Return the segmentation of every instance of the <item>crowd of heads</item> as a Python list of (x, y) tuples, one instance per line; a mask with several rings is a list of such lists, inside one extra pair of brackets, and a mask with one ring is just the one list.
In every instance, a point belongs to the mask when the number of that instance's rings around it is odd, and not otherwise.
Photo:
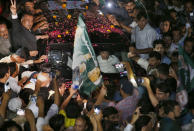
[[(49, 27), (47, 20), (48, 16), (44, 16), (44, 9), (38, 9), (39, 5), (44, 2), (40, 0), (27, 0), (23, 1), (13, 0), (1, 3), (10, 7), (8, 10), (4, 6), (4, 11), (0, 17), (0, 130), (5, 131), (13, 130), (20, 131), (80, 131), (138, 131), (153, 131), (157, 130), (164, 131), (185, 131), (194, 130), (194, 105), (193, 100), (194, 92), (192, 83), (194, 79), (193, 75), (194, 71), (193, 67), (194, 59), (194, 8), (193, 1), (175, 0), (141, 0), (109, 1), (101, 2), (97, 0), (93, 0), (88, 4), (90, 13), (98, 13), (100, 9), (103, 14), (115, 28), (120, 28), (125, 33), (129, 40), (128, 49), (119, 51), (109, 50), (113, 47), (103, 48), (96, 54), (99, 67), (103, 76), (103, 84), (93, 92), (89, 96), (73, 88), (72, 82), (67, 82), (62, 71), (57, 69), (53, 70), (52, 63), (47, 63), (48, 56), (40, 51), (42, 42), (49, 37), (45, 32)], [(112, 2), (113, 6), (111, 8), (106, 6), (107, 2)], [(130, 64), (131, 72), (126, 63), (126, 62)], [(65, 1), (57, 0), (59, 3)], [(73, 74), (64, 74), (67, 76)], [(121, 63), (125, 60), (125, 64)], [(68, 60), (72, 58), (68, 57)]]

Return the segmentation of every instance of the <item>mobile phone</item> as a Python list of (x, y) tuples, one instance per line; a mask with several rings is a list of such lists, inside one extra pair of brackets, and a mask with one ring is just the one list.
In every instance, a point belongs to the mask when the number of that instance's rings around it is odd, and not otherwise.
[(25, 111), (22, 109), (18, 109), (17, 111), (17, 115), (21, 115), (19, 116), (24, 115), (25, 115)]
[(124, 72), (120, 72), (120, 76), (122, 77), (127, 76), (127, 71), (122, 71)]
[(124, 65), (121, 63), (116, 64), (114, 65), (116, 69), (117, 69), (121, 76), (123, 76), (123, 72), (125, 75)]
[(4, 92), (6, 92), (10, 89), (9, 82), (7, 82), (4, 87)]
[(94, 111), (97, 115), (101, 112), (99, 111), (101, 111), (99, 106), (95, 106)]
[(124, 68), (124, 65), (121, 63), (117, 63), (119, 64), (115, 64), (115, 67), (118, 69)]
[(144, 79), (140, 77), (136, 79), (137, 84), (140, 85), (143, 83), (144, 83)]
[(194, 13), (192, 11), (190, 14), (190, 17), (194, 16)]

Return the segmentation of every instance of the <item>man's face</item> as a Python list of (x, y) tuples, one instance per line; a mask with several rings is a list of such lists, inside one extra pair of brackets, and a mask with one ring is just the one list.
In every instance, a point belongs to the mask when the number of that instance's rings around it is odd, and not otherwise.
[(63, 83), (62, 84), (59, 88), (59, 92), (61, 96), (63, 96), (65, 92), (66, 88), (65, 85), (67, 84)]
[(163, 24), (162, 28), (163, 26), (162, 31), (164, 33), (165, 33), (169, 31), (170, 29), (170, 22), (168, 21), (164, 21)]
[(29, 15), (24, 15), (22, 19), (21, 20), (22, 25), (28, 30), (30, 30), (32, 28), (33, 24), (33, 16)]
[(25, 62), (25, 59), (20, 57), (21, 56), (16, 56), (15, 59), (16, 63), (21, 63)]
[(154, 49), (154, 51), (159, 52), (162, 56), (164, 53), (164, 48), (162, 44), (157, 44)]
[(156, 89), (156, 97), (159, 101), (163, 100), (167, 100), (169, 96), (169, 93), (167, 93), (161, 92), (157, 87)]
[(135, 8), (136, 5), (132, 2), (128, 2), (125, 6), (125, 10), (126, 9), (128, 13), (132, 13), (134, 8)]
[(138, 21), (138, 25), (141, 30), (143, 30), (147, 23), (147, 19), (143, 17)]
[(4, 39), (8, 39), (8, 30), (6, 25), (4, 24), (0, 24), (0, 37), (3, 37)]
[(184, 49), (189, 55), (192, 54), (193, 46), (194, 46), (193, 42), (189, 41), (187, 41), (184, 46)]
[(180, 39), (180, 31), (179, 30), (175, 30), (171, 33), (173, 34), (173, 38), (174, 42), (178, 42)]
[(171, 62), (173, 63), (177, 63), (178, 61), (178, 57), (176, 56), (171, 56)]
[(173, 39), (169, 36), (165, 36), (163, 39), (165, 44), (165, 46), (167, 49), (171, 46), (172, 40)]
[(153, 126), (154, 126), (151, 120), (150, 120), (148, 124), (142, 128), (144, 128), (144, 131), (152, 131), (153, 130)]
[(193, 11), (193, 7), (191, 2), (187, 2), (185, 5), (185, 10), (188, 14), (189, 13)]
[(113, 114), (109, 116), (108, 115), (108, 120), (114, 122), (119, 122), (119, 114), (117, 113), (118, 114)]
[(86, 127), (86, 122), (82, 120), (84, 119), (79, 118), (78, 119), (77, 118), (75, 122), (74, 129), (76, 131), (85, 131)]
[(108, 60), (109, 56), (109, 52), (107, 51), (102, 51), (100, 54), (103, 60)]
[(30, 56), (33, 57), (37, 56), (38, 55), (38, 51), (29, 51)]
[(174, 114), (176, 118), (179, 117), (180, 117), (181, 113), (181, 107), (178, 105), (176, 105), (174, 109)]
[(173, 19), (173, 20), (177, 20), (177, 13), (175, 12), (171, 12), (170, 15)]
[(160, 60), (158, 60), (154, 57), (150, 57), (152, 58), (149, 58), (149, 65), (151, 68), (155, 68), (160, 62)]
[(32, 14), (34, 10), (34, 3), (32, 2), (26, 2), (25, 5), (25, 9), (26, 11), (30, 11)]

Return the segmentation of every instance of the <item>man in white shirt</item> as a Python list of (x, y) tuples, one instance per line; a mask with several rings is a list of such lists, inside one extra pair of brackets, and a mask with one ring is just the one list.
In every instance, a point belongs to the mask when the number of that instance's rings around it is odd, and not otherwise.
[(139, 12), (139, 14), (137, 16), (137, 20), (138, 26), (135, 27), (132, 31), (131, 38), (132, 42), (136, 43), (136, 48), (133, 49), (132, 53), (135, 54), (139, 54), (141, 58), (147, 59), (148, 57), (148, 53), (150, 53), (151, 52), (153, 47), (152, 44), (155, 39), (156, 41), (157, 34), (155, 30), (148, 24), (147, 16), (145, 12)]
[(115, 67), (114, 65), (120, 63), (119, 59), (117, 57), (113, 55), (109, 55), (109, 52), (107, 51), (101, 51), (99, 56), (97, 58), (100, 68), (101, 72), (106, 73), (118, 73), (118, 71)]

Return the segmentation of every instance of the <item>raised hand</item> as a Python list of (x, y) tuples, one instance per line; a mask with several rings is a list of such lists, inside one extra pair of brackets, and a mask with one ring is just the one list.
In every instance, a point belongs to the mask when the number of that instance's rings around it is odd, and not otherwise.
[(143, 77), (144, 83), (143, 81), (142, 86), (146, 86), (144, 87), (148, 88), (150, 87), (150, 81), (147, 77)]
[(17, 0), (10, 0), (11, 2), (10, 10), (12, 14), (12, 15), (16, 15), (17, 14), (16, 1)]

